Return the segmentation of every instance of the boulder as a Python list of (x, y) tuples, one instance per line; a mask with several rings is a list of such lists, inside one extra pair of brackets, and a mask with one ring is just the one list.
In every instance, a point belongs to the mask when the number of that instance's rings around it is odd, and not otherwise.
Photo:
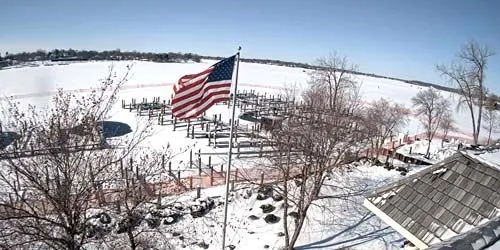
[(263, 219), (267, 222), (266, 223), (270, 224), (274, 224), (279, 222), (280, 220), (281, 219), (273, 214), (269, 214)]
[(269, 204), (264, 204), (259, 207), (261, 208), (263, 213), (269, 213), (275, 210), (275, 207), (273, 205)]

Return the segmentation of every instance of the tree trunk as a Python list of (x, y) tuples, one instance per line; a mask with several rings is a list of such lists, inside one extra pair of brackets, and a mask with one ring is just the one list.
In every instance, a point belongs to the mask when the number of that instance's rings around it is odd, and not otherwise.
[(133, 250), (135, 250), (137, 247), (134, 236), (132, 230), (132, 228), (128, 228), (127, 230), (127, 234), (129, 239), (130, 247)]
[(476, 122), (474, 113), (472, 104), (470, 104), (469, 107), (471, 113), (471, 117), (473, 129), (473, 142), (474, 144), (478, 144), (478, 135), (476, 131)]
[(491, 137), (492, 130), (493, 126), (493, 124), (490, 124), (490, 126), (488, 132), (488, 136), (487, 145), (490, 145)]
[(425, 158), (429, 159), (430, 157), (430, 148), (432, 140), (433, 139), (429, 138), (429, 141), (427, 149), (425, 156)]
[(296, 223), (296, 227), (294, 228), (294, 232), (289, 242), (289, 245), (287, 250), (293, 250), (297, 240), (300, 234), (301, 228), (302, 228), (306, 218), (308, 207), (309, 209), (309, 205), (306, 205), (301, 213), (299, 213), (298, 223)]
[[(284, 200), (283, 219), (283, 223), (285, 242), (285, 248), (289, 250), (290, 244), (290, 237), (288, 227), (288, 185), (288, 179), (290, 176), (290, 172), (289, 174), (290, 168), (290, 147), (288, 151), (287, 164), (285, 170), (284, 183), (283, 181), (284, 186), (283, 193)], [(288, 143), (290, 143), (289, 141), (288, 139)]]

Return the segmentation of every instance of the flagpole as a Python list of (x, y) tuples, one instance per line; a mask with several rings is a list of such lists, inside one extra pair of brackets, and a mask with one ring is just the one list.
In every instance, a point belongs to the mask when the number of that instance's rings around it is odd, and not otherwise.
[(232, 158), (233, 138), (233, 134), (235, 119), (235, 110), (237, 97), (238, 75), (239, 70), (240, 52), (242, 46), (238, 47), (237, 58), (236, 70), (235, 81), (235, 85), (233, 95), (233, 101), (231, 121), (230, 128), (229, 145), (228, 160), (228, 165), (226, 171), (226, 189), (224, 207), (223, 235), (222, 244), (222, 249), (224, 250), (226, 246), (226, 234), (228, 214), (228, 202), (230, 186), (231, 162)]

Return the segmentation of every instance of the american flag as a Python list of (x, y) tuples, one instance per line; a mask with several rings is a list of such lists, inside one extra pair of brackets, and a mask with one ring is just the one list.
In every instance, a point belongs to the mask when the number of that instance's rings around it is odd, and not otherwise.
[(173, 116), (182, 119), (196, 118), (216, 103), (229, 100), (234, 66), (235, 56), (232, 56), (216, 63), (207, 69), (197, 74), (188, 75), (182, 76), (173, 88), (174, 94), (172, 101), (172, 110)]

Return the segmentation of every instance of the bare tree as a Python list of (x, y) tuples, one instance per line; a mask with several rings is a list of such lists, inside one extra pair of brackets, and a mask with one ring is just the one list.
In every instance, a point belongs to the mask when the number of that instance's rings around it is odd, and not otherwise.
[(445, 142), (450, 131), (451, 132), (456, 131), (457, 129), (455, 126), (455, 122), (453, 118), (453, 116), (451, 112), (446, 112), (445, 114), (444, 112), (439, 128), (442, 131), (443, 135), (441, 146), (442, 148), (444, 145), (444, 140)]
[[(316, 64), (322, 69), (310, 72), (310, 89), (307, 91), (314, 91), (316, 94), (324, 96), (329, 109), (339, 108), (343, 106), (342, 103), (346, 101), (341, 99), (349, 97), (348, 93), (357, 88), (358, 83), (356, 81), (355, 76), (351, 73), (357, 70), (357, 66), (348, 62), (347, 57), (342, 57), (333, 52), (330, 56), (318, 59)], [(317, 92), (317, 90), (321, 90), (325, 92)]]
[(88, 213), (90, 209), (101, 205), (103, 191), (119, 172), (115, 167), (137, 147), (150, 133), (150, 123), (141, 124), (133, 131), (120, 140), (120, 145), (109, 145), (104, 137), (102, 121), (109, 118), (109, 113), (116, 101), (118, 91), (128, 79), (130, 67), (123, 76), (117, 76), (111, 66), (108, 74), (97, 88), (87, 95), (79, 95), (61, 90), (54, 96), (48, 110), (40, 109), (33, 106), (25, 107), (13, 101), (7, 103), (3, 115), (6, 120), (4, 126), (19, 133), (20, 138), (1, 151), (0, 185), (2, 190), (0, 197), (0, 240), (10, 249), (32, 246), (56, 249), (81, 249), (88, 239)]
[(428, 88), (427, 90), (423, 90), (419, 92), (411, 99), (414, 107), (416, 110), (416, 114), (420, 119), (426, 131), (426, 135), (428, 140), (428, 145), (425, 157), (429, 158), (430, 146), (432, 141), (437, 131), (440, 127), (445, 114), (450, 112), (450, 104), (438, 91), (433, 88)]
[(441, 65), (437, 66), (437, 70), (453, 84), (458, 87), (460, 97), (459, 105), (467, 107), (470, 113), (473, 129), (473, 135), (474, 143), (477, 144), (479, 140), (479, 136), (481, 128), (481, 124), (484, 104), (486, 96), (486, 87), (485, 85), (486, 73), (489, 57), (493, 56), (494, 52), (487, 46), (478, 44), (477, 42), (472, 40), (462, 47), (462, 48), (458, 55), (458, 61), (449, 66)]
[[(284, 197), (283, 214), (283, 221), (285, 249), (293, 249), (298, 239), (310, 208), (318, 199), (331, 198), (330, 196), (322, 196), (321, 191), (329, 174), (333, 171), (340, 171), (349, 160), (348, 156), (366, 143), (366, 132), (362, 116), (362, 107), (360, 99), (358, 86), (341, 67), (348, 65), (346, 59), (331, 58), (324, 63), (326, 72), (319, 72), (312, 74), (309, 87), (304, 94), (305, 106), (296, 106), (294, 110), (288, 113), (283, 125), (271, 131), (272, 139), (275, 144), (274, 148), (276, 153), (269, 156), (272, 168), (279, 172), (280, 180), (274, 189)], [(291, 209), (295, 215), (291, 222), (287, 217)]]
[(487, 130), (488, 132), (488, 137), (487, 144), (489, 145), (491, 141), (491, 137), (492, 133), (497, 133), (500, 129), (500, 111), (487, 107), (484, 114), (483, 119), (485, 123), (484, 122), (483, 128)]
[[(372, 157), (374, 156), (378, 159), (380, 152), (387, 140), (398, 132), (406, 125), (410, 111), (402, 105), (396, 103), (392, 103), (382, 98), (381, 99), (373, 102), (371, 104), (366, 110), (365, 115), (366, 122), (372, 125), (368, 128), (371, 136), (370, 142), (371, 146)], [(374, 151), (376, 155), (372, 155)]]

